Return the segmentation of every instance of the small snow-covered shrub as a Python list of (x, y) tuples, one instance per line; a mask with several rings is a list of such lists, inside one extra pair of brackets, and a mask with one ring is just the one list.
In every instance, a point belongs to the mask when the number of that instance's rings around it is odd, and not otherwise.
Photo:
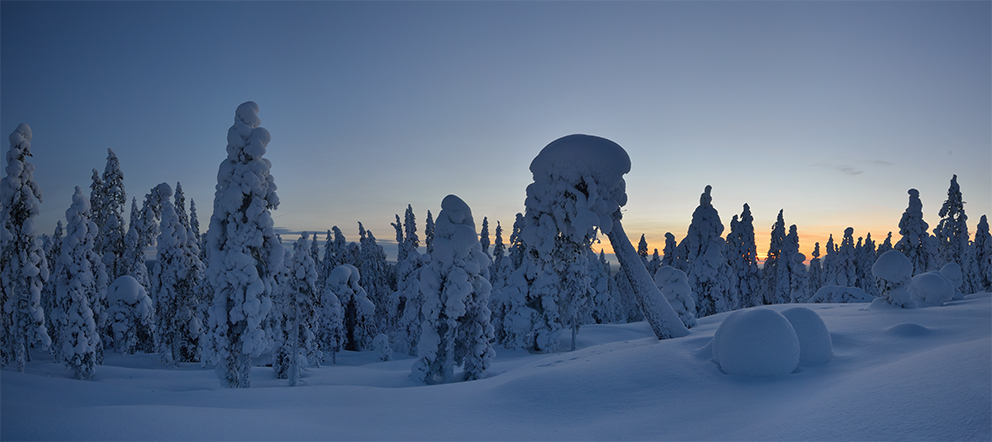
[(131, 276), (123, 275), (115, 280), (107, 290), (108, 314), (111, 322), (110, 327), (113, 333), (114, 350), (119, 353), (133, 354), (140, 334), (150, 336), (154, 327), (154, 312), (152, 302), (139, 282)]
[(881, 255), (872, 267), (872, 274), (879, 280), (881, 297), (885, 299), (889, 304), (905, 308), (915, 308), (912, 297), (907, 289), (912, 277), (914, 267), (912, 262), (904, 254), (897, 250), (889, 250)]
[(794, 307), (781, 312), (790, 322), (798, 338), (800, 346), (800, 361), (817, 364), (829, 361), (832, 357), (832, 341), (826, 326), (818, 314), (809, 308), (801, 307)]
[(788, 319), (776, 311), (766, 308), (754, 308), (732, 312), (721, 324), (714, 335), (712, 343), (713, 358), (725, 374), (731, 374), (758, 377), (779, 375), (791, 373), (797, 367), (800, 360), (800, 344), (796, 332)]
[(662, 266), (654, 275), (655, 282), (660, 290), (676, 312), (683, 323), (688, 329), (698, 324), (695, 315), (696, 308), (691, 287), (689, 286), (686, 274), (682, 271), (670, 266)]
[(373, 341), (373, 350), (376, 354), (380, 362), (381, 361), (391, 361), (393, 351), (390, 345), (388, 336), (380, 332)]
[(811, 297), (806, 301), (809, 303), (864, 303), (871, 302), (873, 298), (861, 289), (856, 287), (846, 287), (829, 285), (822, 287)]
[(913, 277), (909, 290), (914, 300), (921, 306), (938, 306), (954, 298), (954, 289), (951, 281), (940, 272), (927, 272)]
[(963, 277), (962, 270), (959, 264), (954, 262), (949, 262), (940, 269), (939, 273), (947, 279), (951, 285), (953, 290), (953, 299), (963, 299), (965, 295), (961, 292), (961, 288), (963, 281)]

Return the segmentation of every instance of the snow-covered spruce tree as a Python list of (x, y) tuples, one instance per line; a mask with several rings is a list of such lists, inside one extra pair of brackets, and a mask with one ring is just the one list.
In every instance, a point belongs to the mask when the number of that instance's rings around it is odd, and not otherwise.
[(711, 186), (707, 185), (700, 199), (700, 204), (695, 210), (686, 236), (683, 240), (687, 251), (687, 261), (689, 270), (686, 275), (696, 297), (697, 317), (703, 317), (732, 310), (734, 305), (739, 304), (736, 293), (732, 289), (728, 276), (732, 272), (727, 262), (725, 251), (726, 244), (721, 235), (724, 230), (717, 211), (712, 205)]
[(199, 248), (195, 237), (184, 224), (176, 206), (167, 199), (172, 190), (163, 182), (160, 187), (163, 198), (162, 202), (160, 232), (157, 241), (157, 262), (152, 279), (153, 291), (156, 301), (157, 330), (156, 351), (164, 364), (178, 366), (180, 362), (195, 362), (199, 359), (200, 351), (199, 335), (202, 325), (196, 315), (197, 308), (200, 303), (199, 294), (196, 290), (204, 276), (204, 267), (199, 257)]
[(329, 291), (334, 294), (341, 304), (343, 318), (344, 350), (353, 351), (360, 351), (369, 349), (374, 336), (374, 318), (375, 306), (369, 299), (366, 291), (359, 283), (361, 276), (357, 268), (349, 264), (342, 264), (333, 270), (326, 283), (325, 292)]
[(660, 255), (658, 249), (654, 248), (651, 259), (647, 262), (647, 270), (652, 274), (656, 273), (661, 267), (661, 260)]
[(324, 288), (320, 300), (320, 311), (318, 315), (317, 340), (319, 347), (322, 351), (322, 360), (326, 361), (329, 353), (331, 363), (336, 365), (336, 354), (341, 351), (344, 344), (345, 337), (344, 322), (344, 314), (341, 302), (332, 290), (332, 283), (325, 281)]
[(816, 242), (812, 254), (812, 258), (809, 265), (808, 289), (807, 293), (814, 294), (823, 286), (823, 271), (821, 265), (819, 242)]
[[(53, 234), (50, 238), (50, 244), (46, 249), (46, 260), (48, 263), (50, 271), (50, 276), (44, 285), (41, 297), (41, 304), (46, 318), (51, 318), (56, 305), (56, 287), (57, 283), (56, 274), (56, 268), (58, 260), (61, 254), (63, 236), (65, 231), (61, 220), (58, 220), (56, 228)], [(49, 319), (46, 324), (50, 337), (54, 337), (56, 330)]]
[(394, 322), (392, 329), (392, 343), (398, 352), (415, 356), (419, 339), (421, 326), (423, 319), (421, 312), (422, 299), (420, 289), (420, 269), (422, 265), (422, 257), (418, 251), (419, 239), (416, 233), (415, 217), (412, 207), (408, 205), (405, 214), (404, 222), (405, 236), (400, 246), (398, 255), (403, 257), (397, 261), (397, 290), (393, 295), (391, 300), (392, 304), (390, 315)]
[(193, 235), (198, 245), (201, 249), (201, 259), (202, 257), (202, 253), (203, 245), (198, 217), (196, 209), (195, 201), (192, 199), (190, 199), (190, 208), (189, 212), (190, 224), (190, 231)]
[(825, 254), (821, 262), (823, 283), (822, 286), (837, 286), (838, 276), (837, 277), (838, 267), (835, 263), (838, 258), (837, 252), (832, 235), (830, 234), (825, 246)]
[(222, 386), (244, 388), (250, 387), (252, 357), (259, 355), (269, 347), (269, 331), (262, 327), (272, 307), (273, 274), (283, 265), (284, 251), (275, 234), (270, 210), (276, 209), (279, 202), (273, 177), (269, 173), (271, 163), (262, 157), (271, 138), (267, 130), (260, 127), (257, 103), (245, 102), (236, 109), (234, 124), (228, 132), (227, 158), (220, 164), (213, 211), (207, 236), (208, 258), (205, 276), (213, 290), (208, 322), (209, 329), (205, 355), (216, 365)]
[(641, 259), (643, 264), (647, 267), (648, 259), (648, 245), (644, 234), (642, 234), (638, 243), (638, 245), (636, 250), (637, 254)]
[(425, 242), (426, 252), (429, 256), (433, 251), (433, 243), (435, 235), (434, 228), (435, 230), (435, 223), (432, 215), (429, 209), (428, 211), (425, 223)]
[(855, 261), (857, 282), (856, 286), (862, 289), (869, 295), (877, 297), (880, 293), (875, 279), (871, 272), (871, 268), (876, 260), (876, 251), (875, 244), (869, 231), (863, 241), (859, 238), (855, 253)]
[(974, 252), (973, 253), (977, 267), (975, 292), (992, 290), (992, 237), (986, 215), (983, 214), (978, 224), (973, 245)]
[(139, 341), (153, 335), (156, 327), (153, 302), (144, 289), (134, 278), (128, 275), (121, 275), (107, 289), (109, 328), (113, 345), (114, 351), (123, 354), (133, 354)]
[(854, 230), (851, 226), (845, 229), (843, 238), (840, 246), (837, 250), (837, 259), (834, 263), (836, 274), (836, 285), (844, 287), (857, 287), (857, 276), (856, 249), (853, 237)]
[(119, 270), (124, 274), (132, 275), (149, 293), (153, 293), (151, 279), (145, 264), (145, 252), (146, 248), (155, 244), (155, 240), (159, 233), (159, 225), (161, 217), (162, 205), (171, 195), (171, 188), (168, 196), (163, 193), (168, 186), (163, 183), (151, 189), (148, 194), (146, 194), (140, 211), (136, 211), (136, 203), (133, 199), (130, 218), (131, 222), (127, 233), (124, 238), (124, 250)]
[(782, 249), (786, 234), (786, 229), (783, 214), (783, 209), (779, 211), (776, 221), (771, 228), (770, 245), (762, 270), (763, 292), (763, 304), (768, 305), (788, 302), (788, 297), (782, 297), (788, 294), (788, 288), (779, 287), (780, 277), (779, 265), (787, 266), (790, 258), (782, 256)]
[[(325, 243), (324, 253), (322, 261), (322, 272), (320, 276), (322, 280), (326, 281), (332, 271), (338, 266), (345, 263), (354, 264), (345, 258), (347, 244), (346, 239), (341, 231), (337, 226), (333, 226), (327, 233), (327, 239)], [(333, 231), (333, 239), (331, 237)]]
[(72, 200), (72, 205), (66, 212), (67, 230), (60, 256), (56, 266), (56, 308), (52, 320), (56, 333), (52, 348), (56, 360), (63, 363), (79, 379), (90, 379), (95, 371), (95, 365), (102, 361), (103, 346), (94, 312), (91, 308), (92, 301), (103, 299), (105, 287), (99, 281), (106, 278), (102, 261), (94, 250), (97, 227), (89, 218), (89, 202), (77, 185)]
[(789, 275), (790, 293), (790, 302), (804, 302), (812, 296), (813, 292), (809, 292), (809, 272), (805, 263), (806, 256), (799, 252), (799, 240), (795, 225), (791, 225), (789, 237), (790, 249), (794, 248), (794, 252), (790, 256), (790, 271)]
[[(286, 355), (285, 359), (289, 365), (282, 370), (273, 364), (278, 378), (288, 378), (291, 386), (298, 386), (299, 378), (310, 364), (316, 365), (321, 357), (315, 332), (317, 324), (315, 301), (317, 272), (309, 250), (308, 234), (304, 232), (294, 247), (288, 282), (282, 294), (281, 310), (283, 315), (282, 328), (283, 335), (282, 345), (278, 353)], [(285, 371), (285, 377), (278, 375)]]
[(109, 279), (114, 280), (123, 274), (124, 238), (126, 233), (124, 215), (126, 203), (126, 197), (124, 185), (124, 177), (117, 157), (113, 150), (108, 148), (108, 154), (99, 195), (100, 200), (99, 204), (93, 204), (94, 219), (99, 229), (96, 246), (97, 252), (101, 254)]
[(0, 181), (0, 264), (0, 307), (2, 315), (0, 328), (0, 366), (14, 365), (19, 372), (24, 372), (25, 363), (30, 359), (29, 350), (34, 344), (46, 350), (51, 344), (40, 295), (49, 276), (49, 264), (37, 235), (33, 219), (39, 214), (42, 195), (40, 188), (33, 178), (34, 165), (26, 161), (31, 155), (30, 142), (33, 133), (28, 125), (21, 123), (10, 136), (10, 148), (6, 155), (5, 177)]
[(320, 250), (317, 232), (314, 232), (309, 247), (310, 247), (309, 251), (310, 255), (314, 262), (315, 270), (317, 273), (317, 281), (315, 285), (318, 294), (322, 292), (324, 281), (319, 277), (322, 275), (322, 271), (323, 263), (322, 265)]
[(673, 234), (666, 232), (665, 235), (665, 245), (663, 249), (663, 256), (661, 264), (663, 266), (675, 266), (674, 264), (676, 260), (677, 250), (677, 243)]
[(435, 226), (434, 251), (431, 255), (429, 264), (422, 269), (420, 280), (424, 303), (422, 309), (424, 318), (418, 348), (418, 359), (412, 367), (412, 377), (427, 384), (448, 383), (454, 381), (454, 366), (463, 365), (464, 371), (463, 380), (483, 379), (496, 354), (489, 342), (494, 339), (494, 330), (490, 324), (489, 297), (491, 286), (488, 280), (489, 257), (484, 254), (476, 233), (474, 220), (467, 204), (455, 195), (448, 195), (443, 200)]
[(909, 189), (909, 203), (900, 220), (899, 225), (901, 238), (894, 247), (910, 260), (913, 266), (914, 276), (937, 268), (936, 259), (932, 255), (928, 230), (929, 226), (923, 219), (922, 203), (919, 197), (919, 192), (915, 189)]
[(358, 268), (362, 277), (361, 284), (368, 294), (369, 299), (376, 305), (373, 337), (386, 327), (389, 308), (389, 298), (392, 292), (387, 281), (387, 265), (385, 253), (382, 247), (376, 243), (376, 239), (371, 230), (365, 230), (363, 225), (359, 222), (360, 242), (361, 249)]
[(503, 230), (499, 221), (497, 219), (497, 225), (495, 231), (495, 236), (492, 254), (493, 263), (490, 267), (490, 279), (495, 291), (496, 287), (501, 287), (505, 281), (505, 276), (503, 271), (505, 267), (506, 253), (506, 247), (503, 242), (502, 235)]
[(601, 324), (615, 322), (616, 308), (610, 293), (610, 284), (609, 265), (605, 260), (602, 248), (599, 257), (590, 249), (585, 250), (587, 257), (587, 268), (590, 289), (588, 302), (582, 313), (582, 323)]
[(760, 272), (757, 263), (756, 245), (754, 237), (753, 217), (748, 204), (745, 203), (739, 219), (735, 214), (731, 222), (731, 228), (726, 240), (728, 264), (731, 269), (730, 277), (732, 286), (736, 289), (738, 302), (734, 305), (732, 309), (740, 309), (762, 304)]
[(484, 217), (481, 229), (479, 234), (479, 238), (480, 244), (484, 253), (488, 257), (492, 258), (489, 251), (490, 242), (489, 235), (489, 227), (488, 218)]
[(660, 268), (654, 277), (658, 287), (675, 310), (683, 324), (689, 329), (697, 324), (697, 320), (695, 316), (696, 307), (694, 301), (694, 296), (685, 273), (670, 266), (665, 266)]
[(960, 289), (964, 293), (969, 294), (975, 292), (974, 283), (977, 271), (969, 240), (969, 236), (963, 198), (957, 180), (957, 176), (953, 174), (947, 194), (947, 198), (943, 203), (939, 212), (941, 219), (933, 231), (938, 243), (938, 265), (942, 266), (950, 262), (955, 262), (961, 267), (963, 279)]

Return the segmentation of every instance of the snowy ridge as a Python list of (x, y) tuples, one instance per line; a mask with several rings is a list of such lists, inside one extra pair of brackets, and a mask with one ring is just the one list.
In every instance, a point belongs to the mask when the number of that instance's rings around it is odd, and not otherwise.
[(992, 320), (992, 295), (983, 292), (941, 306), (905, 310), (885, 304), (791, 304), (761, 307), (780, 311), (800, 305), (819, 313), (832, 336), (834, 357), (826, 364), (801, 364), (792, 374), (762, 378), (723, 375), (711, 360), (710, 339), (728, 313), (702, 318), (688, 337), (658, 341), (646, 323), (585, 326), (576, 351), (542, 355), (518, 351), (499, 351), (489, 379), (425, 387), (409, 377), (410, 358), (402, 355), (390, 362), (375, 362), (372, 352), (343, 352), (337, 365), (318, 368), (300, 381), (304, 387), (290, 389), (266, 367), (253, 367), (253, 389), (233, 389), (219, 387), (213, 372), (188, 363), (178, 370), (163, 369), (155, 355), (111, 356), (90, 383), (70, 380), (63, 367), (42, 355), (29, 363), (25, 374), (4, 371), (0, 383), (4, 399), (0, 408), (0, 439), (117, 440), (170, 439), (215, 440), (387, 439), (394, 440), (576, 440), (688, 440), (890, 440), (988, 440), (992, 435)]

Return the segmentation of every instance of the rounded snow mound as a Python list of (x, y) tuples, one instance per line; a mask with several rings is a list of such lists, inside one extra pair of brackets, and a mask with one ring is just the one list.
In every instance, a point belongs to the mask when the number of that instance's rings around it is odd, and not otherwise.
[(331, 274), (327, 277), (327, 283), (332, 285), (347, 286), (353, 283), (357, 283), (360, 279), (360, 273), (358, 269), (352, 265), (348, 264), (341, 264), (332, 270)]
[(23, 143), (31, 141), (33, 137), (32, 132), (30, 126), (24, 123), (20, 123), (15, 130), (9, 137), (10, 144), (15, 146), (19, 146)]
[(931, 333), (930, 329), (921, 325), (913, 323), (901, 323), (885, 329), (885, 332), (892, 335), (903, 337), (918, 337), (927, 335)]
[(909, 290), (914, 300), (921, 306), (925, 305), (938, 306), (954, 298), (954, 289), (951, 281), (940, 272), (928, 272), (913, 277)]
[(953, 299), (963, 299), (965, 295), (960, 291), (963, 281), (963, 276), (961, 266), (955, 262), (951, 262), (944, 265), (939, 271), (941, 275), (948, 279), (952, 287), (952, 291), (954, 292)]
[(800, 361), (817, 364), (828, 362), (832, 357), (832, 341), (826, 326), (819, 315), (811, 309), (803, 307), (794, 307), (781, 312), (790, 322), (798, 338), (800, 346)]
[(787, 374), (795, 370), (800, 360), (800, 344), (796, 331), (786, 317), (774, 310), (766, 308), (755, 308), (732, 312), (721, 324), (714, 335), (712, 343), (713, 358), (724, 373), (729, 374), (759, 377)]
[(889, 250), (880, 256), (872, 267), (872, 274), (876, 277), (890, 282), (894, 284), (899, 284), (906, 281), (912, 276), (913, 270), (912, 262), (903, 254), (896, 250)]
[(536, 182), (545, 177), (555, 177), (564, 178), (570, 181), (577, 181), (588, 175), (593, 177), (601, 186), (611, 188), (622, 180), (622, 176), (630, 171), (631, 164), (629, 156), (623, 148), (613, 141), (601, 137), (581, 134), (574, 134), (562, 137), (548, 144), (531, 163), (530, 168)]

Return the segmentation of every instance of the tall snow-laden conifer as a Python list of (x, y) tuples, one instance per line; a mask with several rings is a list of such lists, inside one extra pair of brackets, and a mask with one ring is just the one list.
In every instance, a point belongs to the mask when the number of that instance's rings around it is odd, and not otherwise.
[(157, 239), (157, 264), (153, 273), (153, 291), (156, 301), (156, 350), (164, 364), (177, 366), (182, 362), (197, 362), (200, 355), (200, 332), (202, 325), (196, 313), (200, 301), (197, 289), (203, 278), (204, 267), (199, 257), (199, 247), (195, 237), (183, 222), (182, 213), (178, 209), (182, 202), (181, 194), (177, 192), (176, 205), (167, 200), (172, 191), (165, 182), (160, 187), (162, 202), (160, 233)]
[(106, 278), (102, 261), (94, 249), (97, 227), (89, 218), (89, 201), (76, 186), (71, 206), (66, 212), (67, 230), (60, 256), (56, 266), (56, 307), (52, 320), (56, 334), (52, 349), (57, 361), (62, 362), (79, 379), (90, 379), (95, 372), (95, 365), (101, 362), (103, 351), (102, 339), (98, 328), (97, 315), (90, 306), (104, 297), (105, 284), (101, 286), (101, 280)]
[(340, 302), (343, 316), (343, 349), (350, 351), (369, 350), (375, 334), (372, 332), (375, 330), (374, 319), (375, 306), (369, 299), (366, 291), (359, 283), (361, 276), (357, 268), (349, 264), (343, 264), (334, 269), (326, 282), (325, 293), (330, 290)]
[(93, 204), (94, 222), (98, 225), (99, 231), (96, 246), (97, 251), (101, 254), (109, 279), (113, 280), (124, 274), (123, 258), (125, 251), (124, 237), (126, 233), (124, 215), (126, 203), (126, 195), (124, 185), (124, 177), (117, 157), (113, 150), (108, 148), (107, 162), (102, 177), (102, 185), (99, 192), (100, 204)]
[(808, 293), (812, 295), (816, 293), (823, 285), (823, 270), (821, 266), (821, 261), (820, 257), (821, 255), (819, 242), (816, 242), (812, 254), (812, 258), (810, 259), (808, 285)]
[(769, 249), (762, 270), (762, 275), (764, 290), (764, 305), (788, 302), (788, 299), (782, 299), (782, 293), (787, 293), (787, 289), (779, 288), (778, 284), (780, 280), (779, 275), (779, 265), (788, 266), (789, 260), (787, 257), (782, 257), (782, 249), (786, 234), (786, 230), (783, 214), (783, 210), (780, 210), (775, 223), (772, 226)]
[(960, 291), (971, 294), (974, 290), (973, 284), (977, 271), (970, 246), (968, 230), (963, 198), (957, 180), (957, 176), (953, 174), (947, 194), (947, 198), (943, 203), (939, 212), (941, 219), (934, 229), (934, 235), (938, 242), (938, 261), (937, 265), (941, 267), (947, 263), (954, 262), (961, 266), (962, 280)]
[(228, 132), (227, 158), (220, 164), (213, 211), (207, 236), (208, 258), (206, 277), (213, 290), (209, 315), (208, 356), (216, 365), (222, 386), (243, 388), (250, 387), (252, 359), (269, 348), (270, 332), (262, 327), (272, 307), (273, 276), (283, 264), (284, 253), (274, 231), (270, 212), (279, 205), (274, 179), (269, 172), (272, 163), (262, 157), (271, 138), (268, 131), (260, 126), (257, 103), (247, 102), (237, 107), (234, 124)]
[(389, 298), (392, 292), (388, 284), (387, 273), (388, 267), (384, 250), (381, 246), (377, 244), (375, 236), (371, 230), (365, 230), (361, 223), (359, 223), (360, 238), (360, 255), (358, 268), (362, 277), (361, 284), (376, 307), (375, 316), (375, 330), (373, 330), (373, 336), (385, 328), (389, 307)]
[(855, 286), (865, 291), (868, 295), (876, 297), (880, 295), (876, 280), (872, 273), (871, 269), (876, 260), (876, 247), (869, 231), (863, 241), (859, 238), (855, 253), (855, 271), (857, 282)]
[(642, 234), (638, 243), (637, 250), (637, 254), (641, 259), (643, 264), (646, 266), (648, 261), (648, 245), (644, 234)]
[(876, 259), (886, 252), (893, 249), (892, 240), (892, 232), (890, 231), (884, 241), (877, 247), (876, 252)]
[(454, 367), (460, 365), (464, 368), (463, 380), (484, 379), (495, 355), (490, 342), (494, 337), (494, 330), (490, 324), (489, 297), (491, 286), (488, 280), (489, 258), (483, 252), (477, 236), (470, 208), (458, 196), (448, 195), (441, 203), (442, 208), (435, 225), (434, 253), (430, 256), (430, 262), (421, 272), (421, 289), (424, 302), (422, 309), (424, 317), (418, 348), (418, 359), (412, 367), (412, 377), (427, 384), (448, 383), (454, 381)]
[(687, 273), (689, 284), (696, 297), (697, 316), (702, 317), (732, 310), (736, 300), (736, 295), (733, 291), (728, 277), (731, 273), (725, 254), (726, 244), (721, 235), (724, 230), (717, 211), (712, 205), (711, 186), (707, 185), (700, 199), (700, 204), (694, 212), (687, 234), (683, 241), (687, 251), (687, 262), (689, 269)]
[(754, 237), (753, 217), (750, 211), (749, 205), (745, 203), (740, 218), (735, 215), (731, 222), (731, 228), (727, 238), (727, 253), (728, 263), (731, 269), (731, 283), (736, 289), (737, 295), (737, 303), (732, 307), (736, 309), (745, 308), (762, 304), (760, 275), (757, 263), (756, 245)]
[(487, 256), (491, 258), (489, 248), (490, 244), (489, 233), (489, 227), (488, 218), (484, 217), (481, 229), (479, 235), (479, 241), (483, 251)]
[(784, 280), (788, 289), (788, 298), (787, 302), (804, 302), (812, 295), (808, 291), (808, 271), (805, 265), (805, 255), (799, 252), (799, 239), (796, 225), (791, 225), (786, 241), (783, 247), (783, 256), (788, 256), (789, 260), (789, 265), (787, 279)]
[[(301, 237), (294, 245), (292, 260), (289, 267), (289, 278), (282, 294), (282, 331), (284, 335), (279, 353), (287, 356), (283, 359), (288, 363), (285, 371), (291, 386), (298, 386), (299, 378), (310, 365), (316, 365), (321, 357), (315, 332), (317, 327), (315, 302), (317, 274), (314, 261), (310, 255), (308, 236), (304, 231)], [(280, 371), (274, 364), (278, 375)]]
[(977, 268), (975, 291), (988, 291), (992, 290), (992, 237), (986, 215), (982, 215), (978, 224), (973, 245), (975, 260)]
[(669, 266), (676, 267), (675, 264), (677, 252), (677, 243), (673, 234), (666, 232), (665, 235), (665, 245), (663, 249), (663, 256), (661, 264), (663, 266)]
[(28, 125), (21, 123), (9, 137), (10, 147), (6, 155), (5, 177), (0, 181), (0, 257), (0, 312), (2, 319), (0, 326), (0, 366), (14, 365), (19, 372), (24, 372), (25, 363), (30, 360), (29, 348), (36, 345), (47, 350), (51, 343), (41, 302), (41, 295), (49, 275), (49, 263), (37, 235), (34, 220), (39, 213), (42, 196), (40, 188), (33, 178), (34, 165), (28, 162), (31, 152), (32, 131)]
[(894, 247), (910, 260), (913, 265), (913, 276), (936, 269), (937, 265), (931, 249), (928, 230), (929, 226), (923, 219), (922, 203), (919, 197), (919, 193), (915, 188), (908, 191), (909, 197), (909, 203), (900, 220), (899, 225), (901, 238)]
[[(52, 317), (56, 304), (56, 287), (57, 283), (56, 272), (58, 260), (61, 254), (62, 244), (62, 240), (65, 232), (62, 221), (58, 219), (55, 231), (50, 240), (50, 245), (46, 252), (46, 258), (50, 271), (50, 276), (44, 286), (41, 297), (41, 302), (46, 318)], [(48, 328), (49, 336), (54, 338), (56, 331), (51, 323), (51, 319), (47, 319), (46, 324)]]
[(429, 256), (433, 251), (433, 244), (435, 233), (434, 231), (435, 227), (435, 223), (432, 214), (428, 209), (425, 225), (425, 242), (426, 252)]
[(404, 224), (405, 237), (400, 245), (400, 254), (403, 258), (397, 262), (397, 289), (392, 298), (391, 316), (394, 321), (391, 341), (399, 352), (415, 356), (419, 339), (421, 326), (423, 319), (421, 312), (422, 299), (420, 289), (420, 280), (419, 276), (422, 263), (421, 255), (418, 250), (419, 240), (416, 231), (415, 217), (412, 207), (408, 205), (405, 213)]

